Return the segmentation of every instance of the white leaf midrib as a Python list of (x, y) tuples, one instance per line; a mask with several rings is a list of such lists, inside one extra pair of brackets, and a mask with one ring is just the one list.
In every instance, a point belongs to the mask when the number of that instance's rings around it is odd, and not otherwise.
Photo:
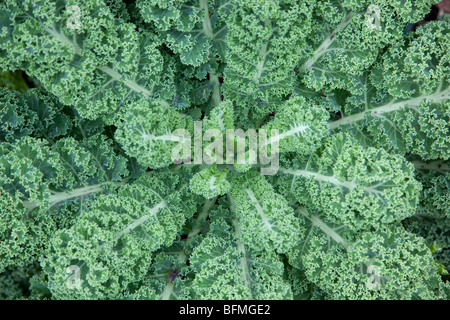
[(398, 100), (393, 100), (385, 105), (371, 109), (370, 113), (365, 111), (348, 116), (332, 122), (329, 125), (330, 130), (334, 130), (340, 126), (355, 123), (364, 119), (367, 113), (368, 114), (373, 117), (377, 117), (383, 114), (397, 111), (403, 108), (414, 108), (420, 105), (423, 101), (427, 100), (433, 103), (441, 103), (446, 100), (450, 99), (450, 89), (448, 88), (440, 93), (438, 89), (432, 95), (424, 94), (417, 97), (402, 101), (396, 102)]
[(165, 201), (162, 201), (152, 208), (146, 207), (147, 212), (148, 213), (136, 219), (125, 228), (125, 229), (120, 232), (116, 234), (116, 241), (128, 234), (136, 228), (143, 224), (151, 218), (156, 216), (160, 209), (168, 207)]
[[(334, 176), (329, 176), (318, 173), (305, 170), (295, 170), (280, 168), (279, 171), (288, 174), (295, 176), (301, 176), (305, 178), (312, 178), (318, 181), (327, 182), (333, 185), (343, 187), (347, 189), (351, 192), (360, 185), (354, 179), (351, 181), (341, 181)], [(375, 188), (383, 184), (383, 181), (374, 186), (363, 186), (362, 189), (369, 194), (373, 194), (378, 197), (383, 193)]]
[[(124, 80), (123, 75), (115, 71), (111, 68), (107, 66), (103, 66), (99, 67), (96, 67), (96, 69), (106, 74), (116, 81), (120, 82), (135, 92), (140, 93), (147, 99), (152, 95), (152, 92), (145, 88), (141, 86), (136, 82), (132, 80)], [(49, 34), (59, 41), (66, 44), (71, 46), (73, 48), (76, 55), (81, 55), (82, 50), (77, 43), (71, 40), (63, 33), (56, 30), (54, 25), (50, 28), (44, 25), (33, 17), (29, 16), (39, 22), (40, 26)], [(168, 103), (164, 101), (160, 101), (163, 106), (168, 106)]]

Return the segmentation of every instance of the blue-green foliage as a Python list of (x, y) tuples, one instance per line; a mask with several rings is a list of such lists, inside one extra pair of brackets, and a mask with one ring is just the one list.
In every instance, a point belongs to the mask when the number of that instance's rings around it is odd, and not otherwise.
[[(448, 299), (450, 263), (450, 24), (446, 19), (428, 23), (411, 33), (403, 33), (407, 23), (422, 20), (433, 1), (272, 0), (39, 0), (3, 0), (0, 9), (0, 299)], [(265, 148), (280, 159), (275, 175), (260, 175), (265, 164), (189, 162), (198, 150), (188, 144), (183, 164), (174, 164), (172, 152), (185, 137), (173, 134), (176, 129), (192, 136), (213, 130), (224, 135), (230, 129), (269, 131)], [(201, 150), (213, 159), (229, 151), (224, 148), (209, 149), (206, 139)], [(235, 149), (231, 160), (241, 157)], [(249, 149), (244, 156), (257, 157)]]

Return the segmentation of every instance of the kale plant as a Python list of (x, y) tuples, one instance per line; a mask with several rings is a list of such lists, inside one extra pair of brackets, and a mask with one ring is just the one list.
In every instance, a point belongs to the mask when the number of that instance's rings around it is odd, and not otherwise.
[(404, 32), (408, 23), (419, 21), (428, 13), (433, 0), (340, 0), (135, 0), (3, 0), (0, 4), (0, 147), (0, 298), (9, 299), (449, 299), (450, 237), (450, 23), (446, 17), (419, 27), (415, 32)]

